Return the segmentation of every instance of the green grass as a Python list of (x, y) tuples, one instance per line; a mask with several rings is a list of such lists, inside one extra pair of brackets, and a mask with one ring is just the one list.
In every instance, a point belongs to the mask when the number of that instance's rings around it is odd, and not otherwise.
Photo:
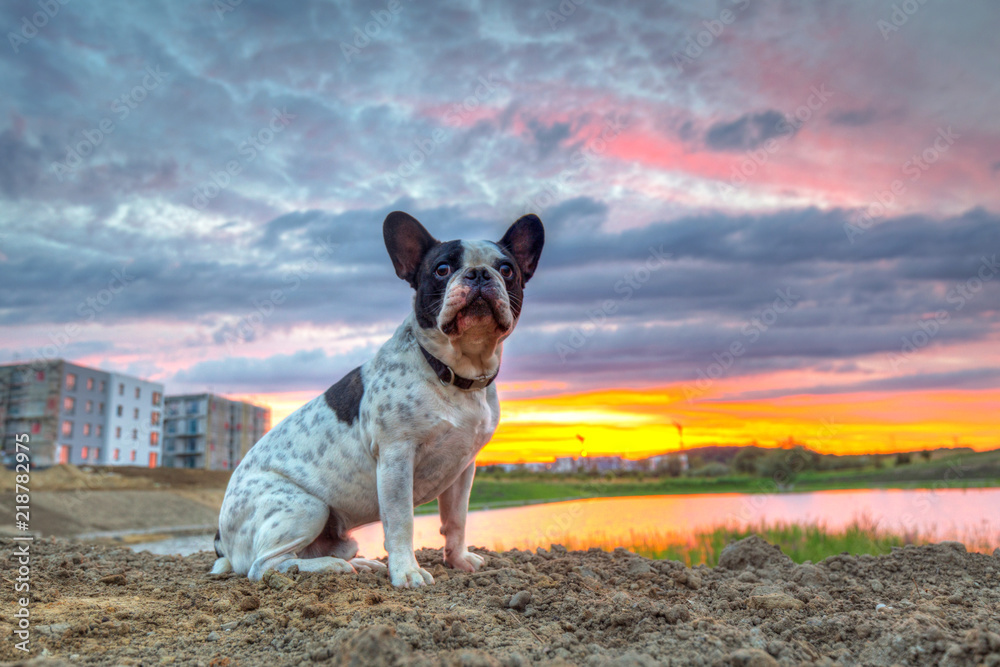
[[(893, 547), (902, 547), (908, 544), (926, 544), (935, 541), (928, 536), (917, 534), (900, 535), (881, 530), (870, 520), (861, 517), (840, 530), (830, 530), (822, 523), (801, 524), (782, 522), (764, 522), (743, 528), (720, 526), (698, 532), (688, 537), (657, 532), (638, 533), (633, 531), (627, 538), (611, 539), (599, 532), (581, 536), (567, 534), (553, 540), (571, 550), (583, 550), (594, 547), (609, 551), (621, 547), (648, 558), (677, 560), (691, 566), (702, 564), (716, 566), (721, 552), (728, 544), (751, 535), (758, 535), (768, 542), (779, 546), (785, 554), (798, 564), (806, 561), (818, 562), (832, 555), (843, 553), (880, 555), (889, 553)], [(990, 553), (997, 536), (983, 535), (966, 536), (965, 544), (969, 550)], [(531, 545), (506, 544), (497, 542), (493, 549), (501, 550), (516, 547), (526, 548)]]

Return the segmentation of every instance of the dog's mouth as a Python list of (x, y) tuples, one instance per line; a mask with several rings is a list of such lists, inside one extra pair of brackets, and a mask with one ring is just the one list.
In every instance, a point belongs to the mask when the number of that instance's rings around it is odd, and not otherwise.
[(489, 299), (478, 293), (467, 305), (457, 312), (454, 318), (442, 327), (442, 331), (449, 336), (462, 335), (470, 331), (478, 331), (484, 333), (504, 333), (511, 328), (501, 323), (505, 321), (494, 300)]

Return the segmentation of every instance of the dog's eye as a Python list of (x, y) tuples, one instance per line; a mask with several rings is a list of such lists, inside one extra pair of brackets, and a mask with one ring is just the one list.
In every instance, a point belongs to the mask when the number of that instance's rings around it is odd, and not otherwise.
[(447, 263), (442, 263), (437, 266), (435, 270), (435, 274), (439, 277), (447, 277), (451, 272), (451, 268)]
[(504, 279), (508, 279), (512, 277), (514, 273), (512, 266), (508, 264), (502, 264), (499, 269), (500, 274)]

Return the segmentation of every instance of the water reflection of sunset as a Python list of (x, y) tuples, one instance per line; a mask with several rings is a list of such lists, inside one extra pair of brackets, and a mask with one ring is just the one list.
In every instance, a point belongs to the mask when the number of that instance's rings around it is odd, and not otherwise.
[[(854, 490), (785, 494), (716, 494), (598, 498), (521, 507), (471, 512), (467, 534), (470, 544), (491, 547), (533, 549), (572, 540), (577, 548), (587, 548), (588, 538), (597, 542), (628, 543), (636, 536), (649, 536), (686, 542), (693, 534), (719, 526), (740, 527), (768, 523), (819, 524), (834, 532), (857, 520), (889, 533), (918, 535), (931, 539), (956, 539), (972, 544), (993, 544), (1000, 535), (1000, 525), (992, 509), (1000, 500), (1000, 489), (946, 490)], [(442, 546), (437, 515), (415, 518), (415, 544), (434, 548)], [(369, 556), (383, 554), (381, 524), (375, 523), (352, 532), (352, 536), (360, 542), (361, 552)]]

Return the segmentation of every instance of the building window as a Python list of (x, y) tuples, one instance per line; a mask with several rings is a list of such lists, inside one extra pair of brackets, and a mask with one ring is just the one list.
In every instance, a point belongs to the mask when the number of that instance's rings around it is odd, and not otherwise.
[(139, 400), (140, 396), (141, 391), (140, 387), (136, 387), (135, 390), (135, 398)]
[(124, 395), (124, 390), (125, 386), (124, 383), (119, 383), (118, 390), (119, 395)]
[(59, 464), (68, 464), (70, 461), (70, 454), (71, 450), (70, 446), (66, 445), (62, 445), (59, 449), (59, 456), (58, 460)]
[(122, 405), (118, 405), (116, 410), (117, 414), (119, 417), (123, 416), (123, 407)]
[(119, 426), (115, 428), (115, 437), (118, 439), (122, 438), (121, 437), (122, 428)]
[(75, 390), (76, 386), (76, 382), (77, 376), (71, 373), (67, 373), (65, 380), (66, 388), (68, 390)]
[(81, 457), (85, 462), (88, 457), (89, 453), (89, 448), (85, 446), (81, 448)]
[(139, 419), (139, 409), (137, 408), (135, 408), (133, 412), (133, 418), (137, 420)]
[(176, 428), (177, 424), (176, 420), (172, 420), (172, 421), (167, 424), (166, 423), (166, 428), (167, 432), (172, 434), (176, 432)]
[(196, 420), (190, 420), (189, 423), (189, 433), (196, 434), (198, 431), (198, 421)]
[(115, 461), (119, 461), (120, 457), (120, 449), (116, 448), (114, 449), (113, 450), (113, 460)]
[(150, 433), (150, 446), (157, 446), (159, 442), (159, 433), (154, 431)]
[(155, 426), (160, 424), (160, 419), (161, 413), (157, 411), (153, 411), (151, 414), (151, 425)]
[(100, 383), (99, 387), (99, 391), (103, 393), (106, 389), (106, 383), (103, 379)]
[(149, 467), (154, 469), (157, 465), (157, 461), (158, 457), (156, 452), (151, 452), (149, 455)]
[(93, 401), (89, 400), (87, 400), (85, 404), (85, 411), (88, 413), (92, 413), (93, 409)]
[(94, 461), (99, 460), (100, 456), (100, 448), (98, 447), (99, 448), (94, 448), (93, 455)]
[(93, 390), (94, 386), (94, 380), (91, 376), (91, 378), (87, 378), (86, 383), (86, 388), (89, 392), (89, 390)]
[(96, 427), (96, 436), (99, 437), (103, 437), (103, 425), (98, 424)]
[(67, 420), (63, 421), (61, 431), (62, 435), (66, 437), (72, 437), (73, 433), (73, 422)]
[(101, 402), (98, 407), (98, 411), (99, 415), (104, 415), (105, 413), (105, 403)]
[(136, 460), (136, 452), (137, 451), (133, 450), (130, 453), (130, 461), (135, 462)]
[(74, 414), (75, 410), (75, 399), (72, 397), (65, 397), (63, 404), (63, 412), (70, 414)]
[(45, 372), (40, 370), (36, 372), (35, 377), (37, 382), (44, 382), (45, 380)]
[(160, 406), (162, 399), (162, 393), (154, 391), (152, 394), (152, 406)]
[(137, 429), (133, 429), (132, 434), (132, 439), (137, 441), (138, 431)]
[(86, 436), (90, 436), (91, 434), (91, 424), (86, 422), (83, 426), (83, 435)]
[(40, 421), (32, 421), (31, 428), (31, 434), (39, 434), (41, 429), (41, 425)]

